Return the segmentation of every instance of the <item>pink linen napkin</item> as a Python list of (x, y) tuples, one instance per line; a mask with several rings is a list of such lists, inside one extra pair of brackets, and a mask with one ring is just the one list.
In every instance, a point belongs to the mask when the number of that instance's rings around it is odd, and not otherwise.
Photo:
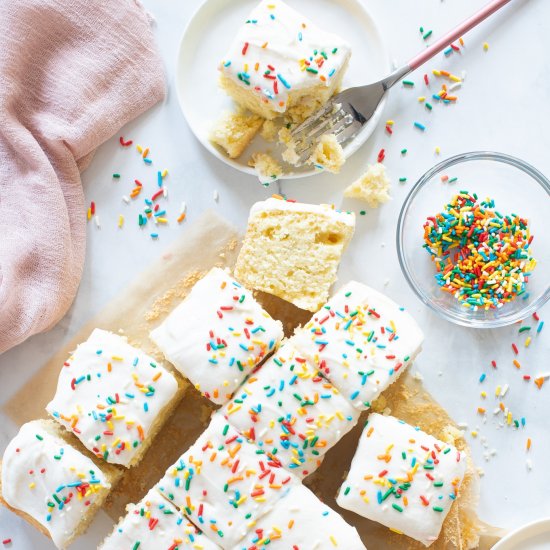
[(82, 273), (85, 252), (86, 212), (80, 174), (90, 161), (95, 149), (128, 122), (163, 98), (165, 91), (162, 63), (156, 50), (147, 14), (137, 0), (5, 0), (0, 12), (0, 353), (21, 342), (31, 335), (51, 328), (65, 313), (74, 299)]

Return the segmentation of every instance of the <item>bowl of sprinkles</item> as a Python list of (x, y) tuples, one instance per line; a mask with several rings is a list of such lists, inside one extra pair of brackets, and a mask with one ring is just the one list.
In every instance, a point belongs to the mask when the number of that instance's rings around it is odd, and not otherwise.
[(453, 323), (479, 328), (491, 328), (508, 325), (523, 319), (542, 307), (550, 298), (550, 197), (550, 181), (541, 172), (522, 160), (500, 153), (482, 151), (461, 154), (443, 161), (426, 172), (416, 183), (403, 204), (399, 218), (396, 237), (399, 262), (405, 278), (417, 296), (436, 313)]

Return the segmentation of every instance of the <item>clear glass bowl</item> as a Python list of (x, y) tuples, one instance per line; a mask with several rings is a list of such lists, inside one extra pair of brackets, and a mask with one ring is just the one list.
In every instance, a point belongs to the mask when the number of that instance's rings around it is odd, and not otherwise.
[[(461, 154), (443, 161), (426, 172), (416, 183), (403, 204), (399, 218), (396, 237), (399, 262), (405, 278), (417, 296), (428, 306), (443, 318), (460, 325), (481, 328), (491, 328), (508, 325), (525, 318), (543, 306), (550, 299), (550, 181), (536, 169), (524, 161), (501, 153), (480, 151)], [(480, 201), (490, 196), (495, 202), (495, 209), (504, 215), (512, 213), (527, 219), (533, 239), (531, 252), (537, 263), (526, 285), (526, 293), (497, 309), (484, 310), (480, 308), (476, 311), (463, 306), (454, 296), (442, 290), (435, 279), (436, 267), (429, 254), (423, 247), (423, 225), (427, 218), (441, 212), (454, 195), (463, 190), (478, 194)], [(441, 176), (448, 176), (449, 180), (442, 183)]]

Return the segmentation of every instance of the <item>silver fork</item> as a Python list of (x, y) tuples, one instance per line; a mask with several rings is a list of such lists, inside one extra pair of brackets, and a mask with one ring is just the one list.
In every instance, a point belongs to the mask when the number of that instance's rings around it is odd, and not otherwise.
[(409, 73), (422, 65), (431, 58), (510, 1), (511, 0), (493, 0), (480, 10), (412, 59), (405, 65), (398, 69), (382, 80), (371, 84), (347, 89), (334, 96), (327, 104), (291, 131), (291, 136), (295, 146), (295, 150), (299, 157), (298, 166), (305, 164), (310, 157), (319, 138), (326, 133), (334, 133), (339, 143), (344, 146), (352, 140), (373, 115), (386, 92), (397, 82)]

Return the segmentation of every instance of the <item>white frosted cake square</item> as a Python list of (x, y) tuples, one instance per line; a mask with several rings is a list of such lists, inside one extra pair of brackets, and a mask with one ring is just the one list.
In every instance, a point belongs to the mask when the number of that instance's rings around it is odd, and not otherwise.
[(423, 339), (422, 332), (412, 317), (384, 295), (360, 283), (352, 281), (339, 290), (312, 318), (303, 328), (297, 330), (293, 338), (294, 345), (339, 389), (341, 393), (360, 409), (366, 409), (405, 369), (419, 353)]
[(83, 533), (101, 506), (119, 475), (115, 468), (106, 464), (100, 468), (89, 458), (68, 444), (59, 433), (64, 430), (51, 420), (36, 420), (23, 425), (17, 435), (8, 445), (3, 455), (2, 466), (1, 500), (35, 527), (51, 538), (57, 548), (65, 548), (73, 542), (76, 537)]
[(161, 325), (152, 331), (150, 336), (166, 357), (182, 374), (188, 378), (203, 395), (218, 404), (223, 404), (229, 400), (235, 390), (252, 370), (270, 353), (274, 351), (283, 336), (282, 324), (268, 315), (248, 291), (222, 269), (214, 268), (195, 284), (188, 295), (170, 314)]
[(250, 211), (247, 230), (235, 267), (235, 276), (247, 286), (279, 297), (302, 309), (315, 312), (328, 300), (330, 286), (334, 283), (341, 258), (353, 235), (355, 227), (355, 215), (349, 212), (339, 211), (328, 205), (308, 204), (274, 197), (254, 204)]
[(215, 543), (231, 549), (253, 530), (257, 521), (277, 505), (280, 498), (293, 486), (299, 484), (298, 479), (272, 461), (267, 454), (241, 436), (219, 412), (212, 417), (210, 425), (198, 439), (166, 473), (157, 486), (162, 495), (176, 506)]
[(395, 531), (409, 536), (428, 546), (438, 538), (444, 520), (457, 496), (466, 468), (466, 457), (455, 448), (395, 418), (371, 413), (363, 432), (347, 478), (341, 486), (337, 500), (338, 505), (369, 519), (380, 523)]
[(164, 499), (157, 489), (153, 487), (139, 503), (127, 506), (127, 514), (119, 522), (100, 547), (100, 550), (218, 550), (220, 547), (212, 542), (180, 513), (178, 509)]
[(324, 454), (331, 448), (357, 423), (359, 411), (346, 400), (331, 383), (324, 379), (310, 363), (300, 355), (289, 341), (278, 350), (257, 372), (253, 373), (223, 410), (229, 421), (238, 431), (253, 441), (273, 460), (300, 477), (304, 477), (315, 471), (321, 463)]
[(182, 395), (183, 390), (174, 376), (145, 353), (129, 344), (124, 337), (96, 328), (85, 343), (80, 344), (61, 369), (55, 396), (46, 408), (49, 414), (67, 429), (76, 435), (88, 450), (108, 462), (130, 467), (138, 463), (149, 446), (153, 438)]
[(237, 546), (232, 550), (259, 550), (264, 548), (271, 550), (326, 550), (330, 549), (339, 550), (366, 550), (355, 528), (346, 523), (339, 514), (324, 504), (308, 489), (304, 485), (293, 487), (281, 499), (275, 509), (267, 514), (256, 523), (253, 532)]
[(341, 38), (320, 28), (307, 18), (279, 0), (263, 0), (252, 11), (242, 25), (219, 67), (221, 74), (221, 85), (238, 104), (267, 119), (272, 119), (282, 114), (289, 114), (295, 122), (301, 120), (324, 105), (339, 88), (351, 54), (350, 46)]

